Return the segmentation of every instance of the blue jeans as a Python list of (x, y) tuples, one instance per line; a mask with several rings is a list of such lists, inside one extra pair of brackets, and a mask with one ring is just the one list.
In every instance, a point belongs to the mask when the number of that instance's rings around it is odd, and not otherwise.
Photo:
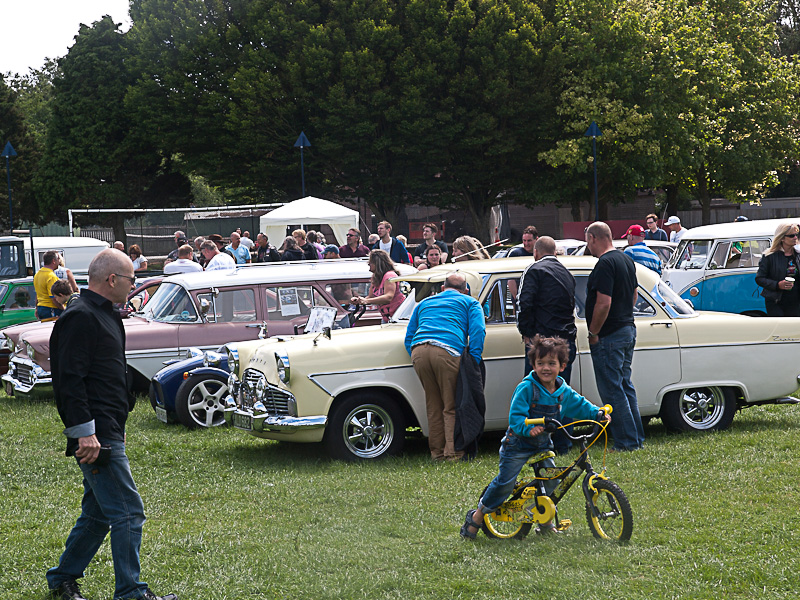
[[(499, 468), (499, 472), (486, 489), (479, 503), (481, 511), (488, 514), (492, 512), (502, 505), (511, 494), (519, 474), (529, 459), (534, 455), (540, 452), (554, 449), (549, 434), (543, 433), (533, 438), (520, 436), (509, 429), (501, 442)], [(531, 414), (535, 417), (544, 416), (559, 419), (559, 405), (550, 405), (546, 406), (538, 405)], [(553, 480), (545, 482), (545, 487), (550, 494), (559, 481)], [(552, 459), (545, 459), (541, 464), (550, 467), (556, 465)]]
[(37, 306), (35, 310), (36, 318), (41, 321), (46, 320), (53, 319), (59, 316), (63, 313), (63, 309), (53, 308), (54, 307)]
[(612, 420), (609, 427), (614, 439), (614, 448), (620, 450), (634, 450), (642, 447), (645, 438), (635, 390), (631, 380), (631, 366), (636, 338), (636, 326), (626, 326), (608, 335), (601, 337), (597, 343), (590, 346), (596, 382), (602, 401), (611, 405), (613, 409)]
[(84, 577), (84, 571), (97, 552), (110, 529), (111, 545), (115, 576), (115, 587), (114, 598), (141, 598), (148, 585), (140, 581), (140, 564), (139, 553), (145, 517), (143, 503), (132, 477), (124, 443), (120, 441), (100, 440), (102, 445), (112, 446), (110, 463), (101, 467), (90, 464), (79, 464), (83, 474), (84, 495), (82, 501), (82, 512), (68, 537), (57, 567), (51, 568), (46, 575), (49, 588), (54, 589), (66, 580), (76, 580)]

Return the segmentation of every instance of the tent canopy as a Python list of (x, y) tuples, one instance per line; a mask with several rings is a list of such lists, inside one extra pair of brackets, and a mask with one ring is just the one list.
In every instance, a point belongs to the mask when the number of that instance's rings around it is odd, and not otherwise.
[(333, 202), (310, 196), (288, 203), (260, 217), (260, 228), (266, 234), (273, 245), (280, 246), (286, 234), (286, 227), (294, 225), (319, 224), (326, 224), (330, 226), (339, 245), (345, 245), (347, 230), (351, 228), (358, 229), (359, 221), (359, 213)]

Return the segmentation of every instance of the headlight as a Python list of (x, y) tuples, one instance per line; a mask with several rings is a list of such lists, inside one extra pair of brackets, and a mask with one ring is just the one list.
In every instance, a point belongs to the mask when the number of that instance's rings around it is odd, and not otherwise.
[(238, 350), (235, 345), (227, 345), (226, 350), (229, 370), (233, 373), (239, 373), (239, 357)]
[(35, 360), (35, 351), (33, 347), (30, 343), (26, 342), (24, 342), (24, 344), (25, 350), (28, 356), (31, 360)]
[(228, 386), (228, 391), (231, 397), (235, 400), (238, 396), (239, 390), (239, 379), (235, 373), (231, 373), (228, 378), (227, 384)]
[(204, 367), (219, 367), (221, 363), (223, 356), (216, 352), (211, 351), (207, 351), (203, 353), (203, 363)]
[(4, 335), (0, 341), (0, 349), (4, 349), (13, 350), (13, 343), (7, 335)]
[(290, 364), (288, 356), (284, 353), (280, 354), (276, 352), (275, 354), (277, 370), (277, 373), (280, 379), (284, 384), (288, 384), (290, 377)]

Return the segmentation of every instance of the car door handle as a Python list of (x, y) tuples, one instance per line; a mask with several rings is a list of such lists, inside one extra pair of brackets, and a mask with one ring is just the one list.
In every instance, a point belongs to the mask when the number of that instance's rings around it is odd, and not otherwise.
[(662, 325), (666, 327), (667, 328), (669, 328), (673, 326), (673, 322), (652, 322), (651, 321), (650, 326)]

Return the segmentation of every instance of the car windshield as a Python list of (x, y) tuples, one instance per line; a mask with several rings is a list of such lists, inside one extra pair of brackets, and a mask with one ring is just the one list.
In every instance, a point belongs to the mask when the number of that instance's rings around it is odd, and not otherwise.
[(142, 314), (146, 318), (162, 322), (195, 322), (199, 319), (190, 295), (183, 287), (177, 284), (164, 282), (157, 290), (152, 298), (146, 305)]
[(682, 240), (668, 266), (669, 268), (682, 269), (701, 269), (705, 266), (713, 240)]
[(655, 300), (669, 313), (674, 317), (679, 316), (693, 316), (697, 314), (689, 303), (682, 298), (663, 281), (659, 281), (651, 292)]
[[(401, 290), (406, 295), (406, 299), (395, 312), (390, 320), (394, 322), (399, 321), (408, 321), (418, 303), (417, 298), (418, 294), (420, 301), (441, 291), (441, 282), (432, 283), (426, 282), (416, 282), (413, 284), (404, 281), (399, 283), (401, 284)], [(481, 277), (482, 281), (481, 288), (484, 288), (490, 276), (482, 273)]]

